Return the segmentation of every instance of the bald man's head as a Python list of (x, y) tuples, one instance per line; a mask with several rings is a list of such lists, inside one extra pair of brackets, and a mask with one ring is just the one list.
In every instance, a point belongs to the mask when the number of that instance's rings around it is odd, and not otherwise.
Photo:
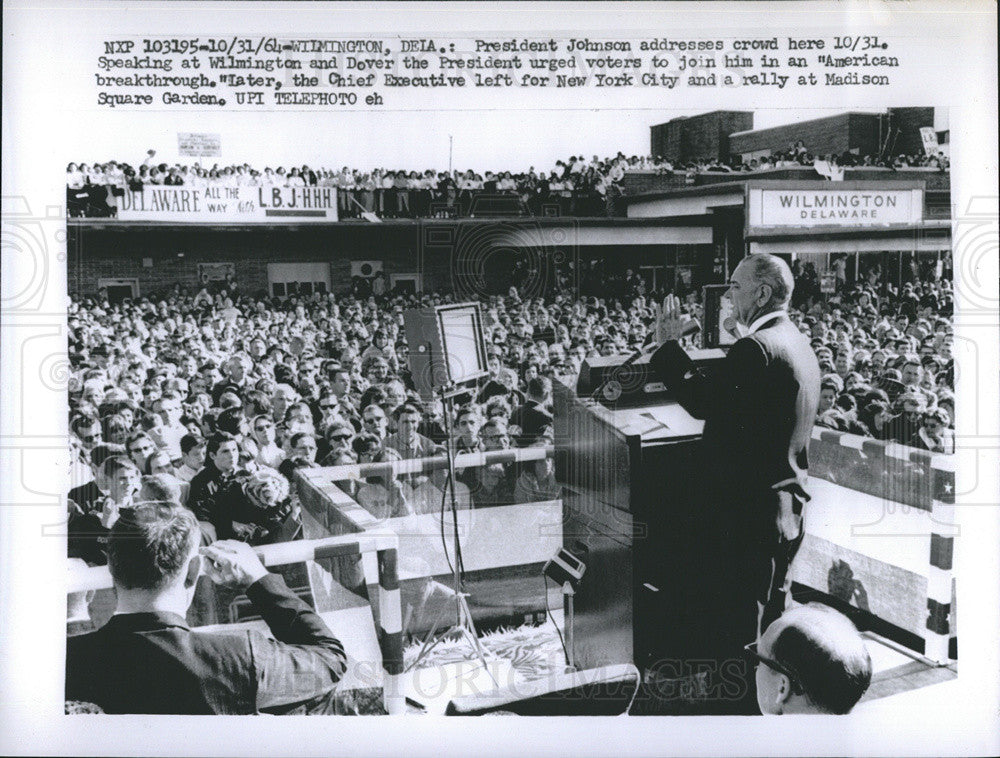
[(850, 620), (838, 611), (821, 604), (812, 603), (788, 611), (768, 627), (761, 639), (758, 648), (760, 655), (781, 665), (795, 681), (783, 686), (788, 676), (771, 668), (758, 669), (758, 700), (763, 713), (811, 712), (839, 714), (848, 713), (862, 697), (871, 682), (872, 664), (864, 640)]

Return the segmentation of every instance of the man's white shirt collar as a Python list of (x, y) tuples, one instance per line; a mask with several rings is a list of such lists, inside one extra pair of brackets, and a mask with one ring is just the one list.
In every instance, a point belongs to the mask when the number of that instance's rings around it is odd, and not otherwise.
[(738, 326), (744, 337), (754, 333), (758, 330), (765, 324), (781, 316), (783, 312), (781, 311), (772, 311), (759, 317), (747, 327)]

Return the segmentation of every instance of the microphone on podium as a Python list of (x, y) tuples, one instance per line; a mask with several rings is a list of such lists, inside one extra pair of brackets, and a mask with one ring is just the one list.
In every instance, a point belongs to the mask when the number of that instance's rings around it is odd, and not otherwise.
[[(669, 395), (669, 390), (655, 375), (650, 366), (651, 355), (660, 347), (655, 340), (626, 356), (620, 355), (592, 358), (584, 361), (578, 378), (576, 391), (579, 396), (588, 395), (603, 403), (643, 404), (664, 399)], [(681, 338), (701, 332), (701, 325), (695, 318), (682, 325)], [(671, 341), (678, 352), (687, 356), (676, 340)]]

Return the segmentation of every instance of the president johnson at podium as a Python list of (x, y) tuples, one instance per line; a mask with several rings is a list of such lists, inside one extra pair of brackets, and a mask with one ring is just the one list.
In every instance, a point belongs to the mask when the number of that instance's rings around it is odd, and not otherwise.
[[(738, 657), (739, 648), (756, 638), (784, 610), (789, 566), (803, 539), (802, 523), (808, 467), (807, 450), (819, 400), (820, 370), (808, 340), (789, 319), (787, 311), (794, 284), (791, 270), (779, 257), (756, 253), (743, 259), (731, 275), (729, 296), (740, 337), (710, 374), (697, 369), (677, 341), (685, 327), (676, 297), (668, 297), (657, 311), (655, 340), (659, 344), (650, 365), (689, 414), (705, 421), (699, 453), (700, 511), (697, 534), (690, 535), (702, 545), (698, 566), (691, 566), (706, 613), (716, 621), (711, 648), (721, 660)], [(757, 712), (752, 701), (745, 712)]]

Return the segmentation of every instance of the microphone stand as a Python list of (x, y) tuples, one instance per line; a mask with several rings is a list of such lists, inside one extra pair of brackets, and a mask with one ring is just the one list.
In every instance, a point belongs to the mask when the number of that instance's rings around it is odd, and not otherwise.
[[(468, 601), (469, 593), (463, 591), (463, 577), (460, 556), (460, 542), (457, 512), (458, 508), (455, 490), (455, 453), (451, 421), (454, 397), (464, 391), (446, 385), (437, 389), (444, 408), (444, 424), (447, 443), (448, 479), (445, 489), (450, 489), (453, 535), (453, 593), (443, 605), (415, 660), (406, 670), (409, 671), (417, 667), (436, 645), (446, 638), (457, 635), (459, 639), (469, 643), (476, 659), (480, 661), (495, 685), (500, 686), (487, 664), (487, 655), (479, 640)], [(438, 632), (453, 600), (456, 622), (449, 627)]]

